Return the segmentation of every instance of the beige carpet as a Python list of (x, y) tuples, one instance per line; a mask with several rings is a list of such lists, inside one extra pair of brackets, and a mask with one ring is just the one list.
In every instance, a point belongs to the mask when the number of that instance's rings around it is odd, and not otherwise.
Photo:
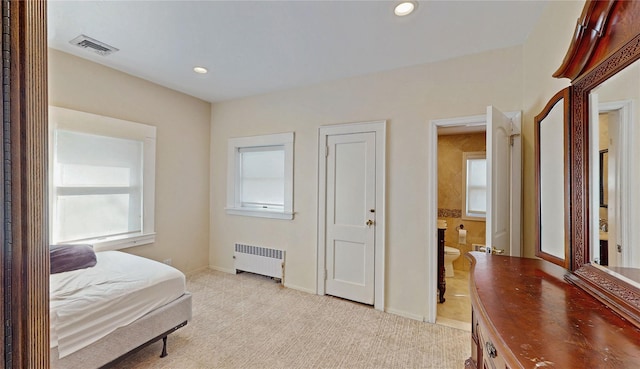
[(144, 368), (200, 369), (209, 368), (435, 368), (444, 369), (464, 367), (464, 361), (470, 354), (470, 333), (444, 326), (425, 323), (377, 311), (369, 307), (332, 297), (313, 295), (282, 287), (268, 278), (246, 273), (234, 275), (213, 271), (205, 271), (188, 278), (188, 288), (193, 294), (193, 320), (185, 327), (169, 336), (168, 357), (160, 359), (161, 343), (156, 343), (129, 357), (114, 367), (123, 369)]

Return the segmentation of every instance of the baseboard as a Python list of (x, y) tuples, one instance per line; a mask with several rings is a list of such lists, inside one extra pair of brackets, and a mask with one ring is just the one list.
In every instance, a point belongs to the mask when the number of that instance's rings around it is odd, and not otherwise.
[[(291, 284), (290, 284), (285, 281), (284, 286), (284, 287), (292, 289), (311, 294), (316, 294), (316, 291), (311, 289), (306, 288)], [(207, 268), (225, 273), (236, 274), (236, 270), (234, 269), (230, 269), (211, 265)]]
[(303, 292), (305, 292), (311, 294), (316, 294), (316, 291), (311, 289), (306, 288), (290, 284), (285, 282), (284, 285), (287, 288), (289, 288)]
[(209, 268), (210, 269), (226, 273), (232, 274), (236, 274), (236, 270), (234, 269), (230, 269), (217, 266), (210, 265)]
[(385, 311), (392, 314), (407, 318), (420, 321), (424, 321), (424, 317), (420, 315), (409, 313), (404, 311), (398, 310), (391, 308), (386, 308)]
[(186, 272), (184, 273), (186, 277), (190, 277), (200, 272), (205, 271), (211, 268), (208, 266), (203, 266), (205, 267), (201, 267), (188, 272)]
[(441, 317), (437, 317), (436, 324), (442, 325), (457, 329), (462, 330), (469, 332), (471, 332), (471, 323), (469, 322), (464, 322), (452, 319), (445, 318)]

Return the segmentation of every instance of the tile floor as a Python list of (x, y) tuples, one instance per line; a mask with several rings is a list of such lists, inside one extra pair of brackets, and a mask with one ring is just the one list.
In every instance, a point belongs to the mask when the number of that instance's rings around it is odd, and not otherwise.
[(437, 318), (436, 323), (460, 329), (471, 331), (471, 305), (469, 293), (469, 272), (455, 269), (455, 276), (446, 278), (446, 283), (445, 302), (441, 304), (437, 304)]

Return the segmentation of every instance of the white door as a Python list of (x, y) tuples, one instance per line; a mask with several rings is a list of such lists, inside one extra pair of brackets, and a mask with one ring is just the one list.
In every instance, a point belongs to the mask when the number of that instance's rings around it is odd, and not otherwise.
[[(519, 206), (515, 207), (513, 202), (520, 201), (519, 184), (520, 173), (514, 173), (512, 166), (512, 135), (517, 134), (513, 129), (513, 123), (511, 119), (493, 106), (488, 106), (487, 111), (487, 129), (486, 133), (487, 153), (487, 207), (486, 230), (486, 244), (496, 249), (504, 250), (505, 254), (520, 256), (520, 247), (519, 234), (512, 238), (512, 218), (521, 219), (519, 214), (512, 214), (514, 208), (519, 212)], [(519, 157), (513, 159), (519, 161)], [(519, 168), (519, 165), (513, 167)]]
[(608, 256), (609, 266), (624, 266), (621, 256), (621, 252), (618, 251), (618, 245), (622, 245), (620, 228), (622, 219), (621, 214), (621, 205), (624, 205), (619, 201), (620, 191), (620, 169), (619, 150), (618, 146), (619, 142), (619, 125), (617, 119), (617, 114), (613, 112), (608, 112), (608, 138), (609, 136), (607, 172), (604, 175), (608, 176), (607, 181), (608, 187), (603, 190), (608, 192), (607, 222), (608, 230)]
[[(608, 266), (630, 267), (638, 257), (633, 254), (633, 248), (624, 246), (637, 243), (634, 239), (637, 235), (627, 225), (636, 224), (638, 219), (634, 208), (626, 205), (637, 203), (634, 199), (631, 188), (637, 181), (632, 180), (636, 166), (630, 153), (635, 142), (633, 139), (632, 100), (605, 102), (599, 103), (599, 95), (593, 92), (589, 94), (590, 120), (589, 132), (590, 142), (590, 180), (596, 190), (594, 195), (590, 195), (591, 209), (597, 209), (591, 212), (590, 219), (591, 236), (590, 241), (592, 259), (597, 259), (600, 252), (601, 215), (607, 226), (608, 252)], [(597, 189), (604, 186), (603, 190), (607, 193), (607, 209), (600, 208), (600, 197)], [(600, 168), (600, 150), (608, 149), (606, 167)], [(607, 179), (605, 183), (601, 183), (600, 170)], [(606, 137), (609, 142), (599, 142)], [(601, 124), (603, 129), (601, 137)]]
[(376, 189), (376, 138), (374, 132), (333, 135), (327, 136), (326, 173), (326, 231), (325, 242), (326, 270), (325, 293), (347, 299), (373, 305), (374, 301), (374, 276)]

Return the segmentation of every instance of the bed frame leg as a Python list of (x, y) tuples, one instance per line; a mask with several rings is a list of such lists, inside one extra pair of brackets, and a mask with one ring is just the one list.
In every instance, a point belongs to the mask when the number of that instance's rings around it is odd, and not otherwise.
[(161, 355), (159, 356), (162, 358), (166, 357), (168, 355), (167, 350), (167, 336), (166, 336), (162, 338), (163, 342), (163, 346)]

